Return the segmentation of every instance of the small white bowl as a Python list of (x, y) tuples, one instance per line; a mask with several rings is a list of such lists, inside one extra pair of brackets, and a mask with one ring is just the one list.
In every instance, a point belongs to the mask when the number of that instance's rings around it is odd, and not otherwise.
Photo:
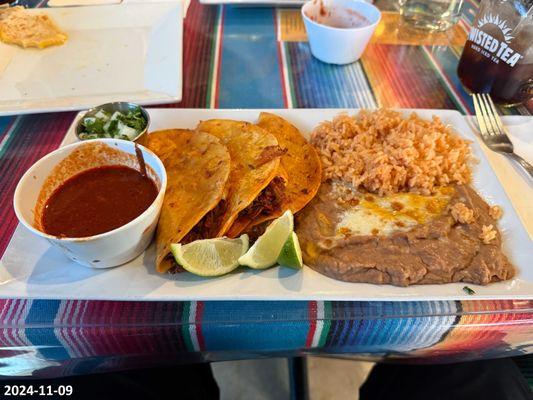
[[(355, 62), (360, 58), (377, 26), (381, 18), (381, 12), (373, 5), (363, 1), (353, 0), (312, 0), (303, 5), (301, 11), (307, 33), (312, 55), (322, 62), (341, 65)], [(352, 17), (349, 10), (353, 11), (367, 19), (370, 24), (358, 27), (334, 27), (326, 25), (329, 13), (347, 22)]]
[(135, 156), (135, 143), (129, 141), (117, 139), (93, 139), (95, 140), (78, 142), (61, 148), (47, 155), (38, 161), (23, 175), (16, 188), (14, 196), (14, 208), (17, 218), (26, 228), (39, 237), (47, 239), (51, 244), (61, 250), (67, 257), (84, 266), (94, 268), (108, 268), (123, 264), (137, 257), (147, 248), (154, 234), (162, 205), (167, 183), (167, 177), (165, 169), (160, 159), (153, 153), (145, 147), (138, 145), (143, 155), (146, 165), (151, 168), (158, 181), (159, 190), (156, 199), (141, 215), (128, 223), (114, 230), (93, 236), (80, 238), (62, 238), (47, 234), (36, 228), (35, 223), (35, 210), (38, 198), (44, 183), (55, 167), (78, 147), (100, 142), (120, 151)]

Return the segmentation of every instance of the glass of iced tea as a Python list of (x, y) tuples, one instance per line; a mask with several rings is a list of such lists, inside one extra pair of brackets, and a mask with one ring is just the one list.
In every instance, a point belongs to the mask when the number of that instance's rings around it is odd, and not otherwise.
[(458, 76), (463, 84), (470, 92), (479, 93), (489, 93), (496, 103), (509, 106), (516, 105), (527, 101), (533, 97), (533, 0), (483, 0), (467, 39), (458, 67)]

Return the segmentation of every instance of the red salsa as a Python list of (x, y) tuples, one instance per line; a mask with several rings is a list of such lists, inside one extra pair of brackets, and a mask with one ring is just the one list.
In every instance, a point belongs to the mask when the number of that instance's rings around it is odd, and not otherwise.
[(105, 166), (87, 170), (71, 177), (55, 190), (46, 202), (41, 221), (45, 233), (62, 237), (87, 237), (110, 231), (126, 224), (142, 214), (153, 202), (157, 196), (158, 190), (155, 184), (151, 179), (134, 169), (124, 166)]

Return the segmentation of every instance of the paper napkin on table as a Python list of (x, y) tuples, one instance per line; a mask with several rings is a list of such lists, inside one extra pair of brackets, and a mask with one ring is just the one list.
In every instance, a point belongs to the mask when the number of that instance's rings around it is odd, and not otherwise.
[[(530, 237), (533, 241), (533, 180), (519, 167), (517, 163), (502, 155), (490, 150), (484, 144), (480, 144), (482, 148), (518, 214)], [(533, 117), (521, 116), (510, 116), (506, 117), (502, 117), (503, 122), (508, 131), (511, 140), (514, 146), (515, 153), (521, 156), (532, 165), (533, 163)]]
[(521, 156), (529, 162), (533, 164), (533, 117), (526, 117), (514, 116), (512, 117), (504, 117), (503, 120), (506, 127), (509, 131), (510, 137), (513, 143), (515, 152)]

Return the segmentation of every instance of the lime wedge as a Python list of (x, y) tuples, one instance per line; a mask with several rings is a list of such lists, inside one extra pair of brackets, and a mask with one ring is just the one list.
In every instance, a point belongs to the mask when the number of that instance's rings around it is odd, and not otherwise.
[(281, 216), (270, 224), (267, 228), (264, 234), (260, 236), (250, 249), (242, 256), (238, 260), (239, 264), (247, 266), (254, 269), (264, 269), (274, 265), (286, 241), (293, 230), (293, 215), (289, 209)]
[(285, 243), (277, 260), (277, 264), (284, 266), (296, 269), (301, 269), (303, 266), (303, 262), (301, 250), (298, 238), (295, 232), (293, 231)]
[(177, 244), (170, 244), (171, 251), (177, 262), (186, 270), (197, 275), (206, 277), (219, 276), (231, 272), (239, 266), (238, 259), (248, 250), (249, 244), (248, 236), (245, 234), (236, 239), (219, 238), (213, 239), (198, 240), (185, 245)]

